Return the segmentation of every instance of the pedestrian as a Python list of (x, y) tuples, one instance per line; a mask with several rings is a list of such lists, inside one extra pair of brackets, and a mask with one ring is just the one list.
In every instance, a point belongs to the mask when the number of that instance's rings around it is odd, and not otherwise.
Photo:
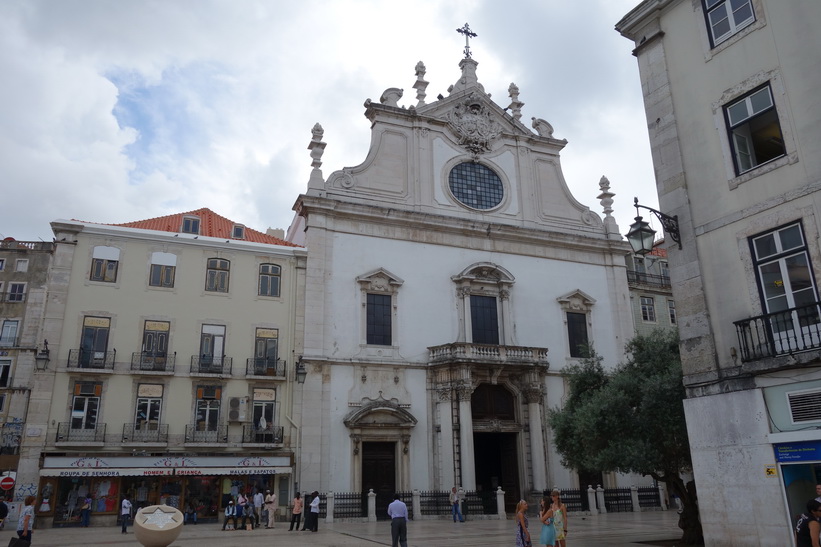
[(795, 529), (795, 541), (796, 547), (819, 547), (819, 533), (821, 533), (821, 525), (818, 520), (821, 519), (821, 503), (816, 499), (812, 499), (807, 502), (806, 509), (808, 510), (798, 518)]
[(314, 491), (311, 495), (312, 499), (309, 506), (310, 508), (308, 515), (306, 517), (305, 526), (302, 531), (309, 530), (313, 532), (318, 532), (318, 525), (319, 511), (320, 499), (318, 491)]
[(123, 534), (127, 534), (127, 526), (131, 515), (132, 505), (130, 501), (130, 497), (127, 493), (122, 500), (121, 507), (121, 519), (122, 527), (121, 529)]
[(556, 530), (556, 545), (560, 547), (566, 547), (566, 540), (568, 521), (567, 509), (565, 505), (561, 500), (561, 494), (558, 489), (554, 489), (551, 494), (552, 500), (551, 508), (553, 512), (553, 516), (554, 526)]
[(242, 527), (248, 531), (252, 531), (254, 528), (255, 513), (254, 512), (253, 502), (251, 498), (246, 497), (246, 503), (242, 510)]
[(32, 537), (35, 517), (34, 512), (34, 505), (36, 498), (32, 495), (28, 495), (24, 501), (24, 507), (18, 518), (17, 533), (18, 537), (24, 539), (30, 543), (32, 542)]
[(190, 519), (193, 523), (193, 524), (197, 525), (197, 505), (196, 500), (189, 500), (185, 508), (184, 515), (184, 520), (183, 524), (186, 525)]
[(528, 520), (526, 513), (529, 504), (523, 499), (518, 502), (516, 509), (516, 513), (515, 517), (516, 523), (516, 534), (515, 543), (516, 547), (532, 547), (531, 537), (528, 528)]
[[(267, 507), (264, 502), (264, 496), (261, 490), (257, 489), (256, 493), (254, 495), (253, 499), (255, 512), (256, 528), (259, 528), (261, 518), (263, 514)], [(266, 524), (266, 528), (268, 527)]]
[(289, 531), (293, 531), (295, 527), (298, 532), (299, 528), (303, 506), (303, 501), (299, 492), (296, 492), (293, 500), (293, 504), (291, 521)]
[(267, 514), (267, 523), (265, 527), (271, 529), (275, 528), (276, 504), (277, 496), (270, 491), (272, 490), (266, 490), (266, 494), (264, 498), (264, 503), (266, 508)]
[(449, 496), (449, 500), (451, 505), (453, 520), (454, 524), (458, 520), (463, 523), (465, 520), (460, 508), (461, 501), (461, 497), (458, 492), (456, 486), (454, 486)]
[(90, 495), (86, 495), (81, 505), (81, 527), (89, 527), (92, 499)]
[(551, 508), (551, 500), (546, 496), (542, 498), (540, 505), (540, 512), (539, 517), (542, 524), (539, 543), (548, 547), (554, 547), (556, 534), (553, 522), (553, 511)]
[(222, 531), (225, 531), (229, 520), (233, 520), (233, 526), (232, 530), (237, 530), (237, 508), (232, 499), (225, 508), (224, 514), (225, 516)]
[(0, 499), (0, 530), (4, 529), (5, 521), (8, 516), (9, 511), (8, 506), (3, 499)]
[(400, 496), (397, 492), (394, 496), (394, 501), (388, 507), (388, 513), (391, 518), (391, 529), (392, 547), (407, 547), (407, 528), (408, 510), (406, 504), (400, 498)]

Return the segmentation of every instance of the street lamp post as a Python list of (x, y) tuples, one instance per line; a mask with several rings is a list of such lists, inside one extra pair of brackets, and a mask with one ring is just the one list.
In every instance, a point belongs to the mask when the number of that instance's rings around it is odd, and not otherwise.
[(635, 254), (646, 255), (652, 251), (656, 232), (642, 218), (638, 213), (639, 208), (644, 208), (655, 214), (661, 223), (664, 230), (674, 242), (678, 243), (678, 249), (682, 248), (677, 215), (670, 216), (652, 208), (645, 206), (639, 205), (637, 197), (633, 199), (637, 215), (634, 223), (630, 226), (630, 230), (625, 235)]

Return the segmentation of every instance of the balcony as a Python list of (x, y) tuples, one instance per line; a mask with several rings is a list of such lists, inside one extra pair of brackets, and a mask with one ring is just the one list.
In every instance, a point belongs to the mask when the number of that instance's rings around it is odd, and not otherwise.
[(665, 276), (638, 272), (633, 270), (627, 270), (628, 279), (628, 283), (631, 284), (641, 285), (645, 287), (649, 287), (661, 289), (671, 289), (671, 284), (669, 276)]
[(548, 352), (547, 348), (464, 343), (452, 343), (428, 348), (430, 353), (430, 364), (437, 364), (476, 363), (481, 364), (503, 364), (548, 366), (547, 356)]
[(284, 429), (282, 426), (274, 426), (270, 425), (264, 428), (259, 428), (255, 425), (247, 424), (243, 426), (242, 444), (282, 445), (283, 441)]
[(742, 362), (747, 362), (807, 351), (821, 349), (821, 303), (816, 303), (734, 322), (738, 338)]
[(232, 367), (232, 358), (224, 356), (200, 356), (196, 355), (191, 357), (191, 374), (200, 374), (226, 376), (230, 376)]
[(280, 359), (260, 358), (247, 358), (246, 372), (247, 376), (253, 376), (271, 378), (276, 378), (284, 380), (286, 375), (286, 363)]
[(58, 423), (58, 428), (56, 440), (57, 443), (103, 443), (105, 439), (106, 424), (101, 424), (87, 425), (83, 427), (73, 428), (71, 422)]
[(113, 370), (116, 357), (116, 350), (102, 351), (92, 351), (81, 348), (69, 350), (69, 355), (67, 365), (68, 369), (91, 369), (96, 371), (103, 370)]
[(227, 443), (227, 425), (222, 424), (208, 425), (204, 423), (190, 424), (186, 425), (185, 434), (185, 443), (190, 444), (194, 443), (207, 444), (223, 444)]
[(132, 352), (131, 367), (131, 371), (152, 372), (163, 372), (173, 374), (175, 366), (176, 352), (172, 355), (159, 355), (155, 353), (147, 352)]
[(141, 420), (138, 424), (128, 423), (123, 425), (122, 443), (156, 443), (167, 444), (168, 440), (168, 424), (161, 424), (155, 421), (151, 421)]

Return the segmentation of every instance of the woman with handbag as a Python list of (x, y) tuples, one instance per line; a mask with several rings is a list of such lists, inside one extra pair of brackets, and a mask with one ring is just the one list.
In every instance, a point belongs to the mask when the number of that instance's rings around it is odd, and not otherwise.
[(515, 518), (517, 523), (516, 540), (515, 547), (532, 547), (532, 543), (528, 528), (528, 520), (526, 514), (528, 506), (527, 502), (524, 500), (520, 500), (516, 507), (516, 514)]

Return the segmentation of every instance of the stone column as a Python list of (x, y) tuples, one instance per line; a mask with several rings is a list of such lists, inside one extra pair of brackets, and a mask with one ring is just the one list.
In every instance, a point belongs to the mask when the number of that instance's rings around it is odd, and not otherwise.
[(505, 520), (506, 518), (504, 497), (505, 493), (501, 488), (502, 487), (497, 487), (496, 495), (497, 507), (497, 515), (499, 520)]
[(373, 490), (374, 489), (369, 489), (368, 498), (368, 522), (376, 522), (377, 518), (376, 517), (376, 512), (375, 505), (376, 495)]
[(661, 509), (665, 511), (669, 509), (667, 492), (666, 488), (666, 484), (662, 482), (658, 482), (658, 490), (661, 508)]
[(641, 510), (638, 494), (638, 490), (635, 485), (631, 485), (630, 489), (631, 491), (631, 497), (633, 512), (640, 512)]
[(596, 492), (592, 485), (588, 485), (587, 493), (588, 503), (590, 510), (590, 514), (594, 515), (598, 513), (596, 499)]
[(530, 451), (532, 466), (532, 479), (531, 490), (536, 491), (547, 487), (545, 454), (541, 405), (544, 399), (544, 394), (541, 384), (534, 383), (525, 388), (524, 395), (528, 406), (530, 442)]
[(414, 520), (421, 520), (422, 516), (421, 505), (421, 494), (419, 490), (415, 489), (412, 492), (412, 505)]
[(471, 397), (473, 387), (469, 381), (462, 381), (457, 390), (459, 399), (461, 470), (461, 481), (459, 481), (464, 489), (468, 491), (476, 491), (473, 431), (472, 420)]
[(453, 429), (452, 402), (451, 403), (452, 392), (449, 386), (447, 387), (439, 387), (437, 390), (438, 400), (437, 404), (438, 420), (440, 428), (440, 436), (439, 451), (440, 459), (439, 470), (441, 479), (440, 483), (443, 488), (454, 485), (459, 481), (455, 481), (454, 470)]
[(326, 514), (325, 523), (334, 523), (334, 492), (328, 492), (326, 496)]

